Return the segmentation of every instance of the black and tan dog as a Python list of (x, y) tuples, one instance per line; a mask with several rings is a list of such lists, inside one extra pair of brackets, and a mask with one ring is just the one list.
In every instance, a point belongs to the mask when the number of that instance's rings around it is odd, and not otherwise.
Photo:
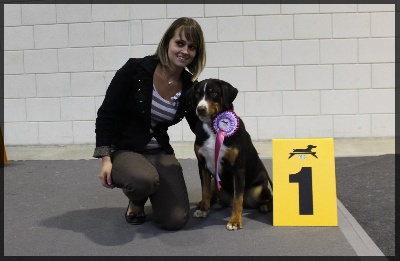
[(202, 199), (198, 205), (198, 210), (194, 213), (194, 217), (206, 217), (210, 207), (218, 198), (220, 204), (227, 206), (231, 204), (231, 200), (233, 197), (233, 208), (231, 217), (227, 225), (227, 230), (234, 230), (242, 228), (242, 215), (243, 207), (250, 208), (259, 208), (263, 213), (272, 210), (272, 196), (268, 185), (269, 181), (272, 190), (272, 183), (265, 167), (260, 159), (242, 120), (238, 116), (237, 118), (239, 125), (235, 133), (231, 136), (225, 138), (222, 143), (219, 155), (218, 172), (220, 179), (221, 190), (218, 191), (215, 181), (215, 153), (216, 135), (212, 128), (214, 119), (223, 112), (233, 110), (233, 102), (237, 95), (238, 90), (228, 83), (218, 79), (206, 79), (195, 84), (187, 95), (190, 104), (196, 108), (196, 113), (200, 120), (197, 125), (195, 130), (196, 138), (194, 147), (196, 156), (198, 160), (198, 165), (202, 189)]

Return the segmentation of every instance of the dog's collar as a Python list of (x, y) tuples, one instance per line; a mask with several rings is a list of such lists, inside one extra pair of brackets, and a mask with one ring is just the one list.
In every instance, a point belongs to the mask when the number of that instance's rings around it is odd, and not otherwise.
[(221, 131), (225, 133), (224, 137), (229, 137), (235, 134), (239, 127), (239, 119), (235, 112), (232, 110), (228, 110), (219, 114), (212, 120), (211, 125), (213, 131), (216, 135), (219, 131)]

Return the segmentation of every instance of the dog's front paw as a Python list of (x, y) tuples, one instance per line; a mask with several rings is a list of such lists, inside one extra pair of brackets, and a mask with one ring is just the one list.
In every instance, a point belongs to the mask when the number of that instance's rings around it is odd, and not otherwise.
[(193, 215), (193, 217), (199, 218), (203, 218), (207, 217), (208, 211), (196, 210)]
[(229, 230), (234, 230), (241, 229), (242, 227), (242, 220), (233, 220), (231, 219), (228, 223), (226, 227)]

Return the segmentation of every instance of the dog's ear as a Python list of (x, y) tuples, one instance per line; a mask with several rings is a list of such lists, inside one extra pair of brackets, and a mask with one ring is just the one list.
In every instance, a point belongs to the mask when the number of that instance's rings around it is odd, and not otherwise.
[(194, 87), (198, 84), (197, 80), (186, 92), (185, 97), (186, 104), (189, 109), (193, 109), (194, 107)]
[(233, 109), (233, 102), (235, 99), (238, 93), (238, 90), (229, 83), (225, 81), (221, 80), (220, 81), (222, 92), (222, 96), (225, 109)]

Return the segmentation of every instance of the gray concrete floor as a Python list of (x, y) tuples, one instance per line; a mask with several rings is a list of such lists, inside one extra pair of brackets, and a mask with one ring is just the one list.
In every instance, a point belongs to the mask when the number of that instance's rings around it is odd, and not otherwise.
[[(391, 157), (379, 157), (379, 155), (394, 154), (395, 150), (395, 138), (383, 138), (379, 139), (335, 139), (335, 157), (344, 159), (336, 161), (339, 166), (337, 173), (339, 200), (343, 195), (343, 200), (338, 201), (339, 227), (272, 227), (271, 214), (263, 215), (249, 209), (244, 212), (245, 229), (240, 230), (239, 237), (225, 230), (225, 223), (229, 217), (230, 209), (225, 209), (215, 206), (206, 220), (199, 220), (191, 218), (187, 227), (181, 231), (172, 233), (157, 229), (150, 221), (142, 226), (131, 226), (126, 223), (122, 214), (125, 210), (126, 200), (121, 191), (100, 189), (97, 175), (101, 162), (92, 159), (94, 145), (74, 146), (6, 146), (9, 163), (4, 166), (4, 185), (5, 255), (157, 255), (202, 255), (215, 256), (228, 255), (232, 256), (299, 255), (384, 256), (383, 251), (375, 244), (379, 237), (370, 238), (374, 233), (364, 231), (371, 219), (363, 219), (371, 206), (364, 203), (358, 206), (349, 204), (355, 196), (351, 192), (354, 188), (346, 183), (357, 182), (361, 169), (369, 171), (373, 165), (377, 169), (370, 172), (371, 176), (383, 169), (386, 162), (392, 163)], [(192, 142), (172, 144), (184, 170), (193, 212), (200, 196), (200, 187)], [(271, 141), (255, 142), (256, 147), (268, 170), (271, 170)], [(389, 224), (381, 223), (375, 231), (385, 231), (392, 226), (390, 218)], [(371, 186), (367, 189), (387, 190), (388, 187)], [(147, 205), (146, 211), (151, 220), (151, 206)], [(392, 166), (385, 170), (394, 177)], [(346, 178), (351, 170), (353, 180)], [(391, 200), (383, 199), (391, 204), (393, 195), (388, 195)], [(350, 157), (354, 157), (358, 165), (353, 167), (354, 161)], [(380, 166), (373, 162), (382, 161)], [(364, 222), (361, 227), (358, 218)], [(350, 209), (346, 208), (345, 203), (350, 205)], [(357, 213), (358, 209), (365, 214)], [(389, 183), (387, 179), (381, 182)]]

